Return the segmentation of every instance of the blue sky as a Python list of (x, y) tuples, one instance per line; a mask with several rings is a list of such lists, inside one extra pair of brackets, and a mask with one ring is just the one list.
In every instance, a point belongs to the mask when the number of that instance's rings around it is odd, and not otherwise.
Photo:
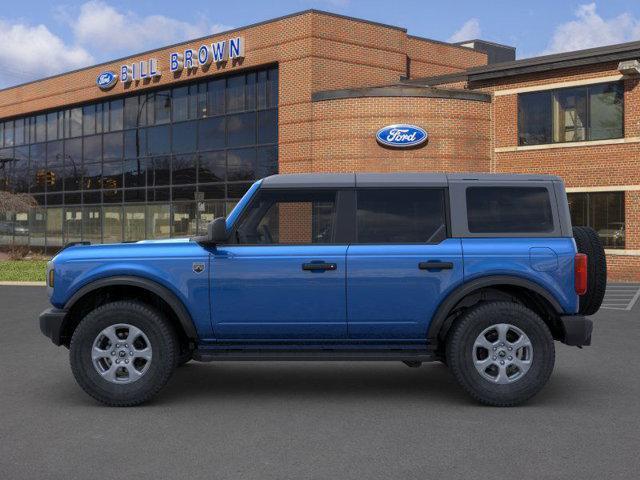
[(222, 1), (160, 0), (149, 1), (139, 0), (120, 1), (96, 0), (71, 1), (43, 0), (3, 0), (0, 12), (0, 88), (61, 72), (89, 65), (234, 27), (238, 27), (309, 8), (315, 8), (404, 27), (412, 34), (447, 41), (461, 40), (475, 37), (516, 46), (519, 58), (640, 39), (640, 1), (634, 0), (455, 0), (448, 5), (441, 0), (371, 0), (279, 0), (275, 1), (247, 0)]

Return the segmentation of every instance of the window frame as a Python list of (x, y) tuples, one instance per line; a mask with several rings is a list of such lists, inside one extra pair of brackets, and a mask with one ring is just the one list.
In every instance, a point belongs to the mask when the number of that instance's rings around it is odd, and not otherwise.
[[(547, 181), (484, 181), (480, 182), (460, 180), (450, 180), (449, 190), (450, 189), (452, 220), (452, 231), (454, 236), (466, 238), (547, 238), (552, 237), (557, 238), (570, 236), (568, 232), (563, 232), (563, 219), (561, 211), (562, 205), (558, 203), (558, 199), (555, 182)], [(467, 188), (474, 188), (483, 187), (495, 188), (504, 187), (513, 188), (542, 187), (548, 190), (550, 200), (553, 223), (553, 230), (549, 232), (511, 232), (481, 233), (469, 231), (466, 192)]]
[[(423, 187), (395, 187), (358, 187), (354, 189), (354, 227), (352, 244), (363, 245), (437, 245), (452, 237), (451, 236), (450, 197), (448, 187), (431, 186)], [(427, 190), (440, 190), (443, 196), (443, 205), (445, 225), (445, 235), (443, 239), (439, 241), (425, 242), (360, 242), (358, 238), (358, 227), (357, 223), (358, 207), (358, 192), (368, 190), (418, 190), (422, 191)]]
[[(544, 89), (517, 94), (517, 147), (528, 147), (546, 145), (558, 145), (576, 143), (603, 141), (614, 140), (625, 138), (626, 134), (626, 128), (625, 115), (626, 109), (625, 86), (623, 80), (614, 81), (600, 82), (592, 84), (581, 85), (549, 89)], [(557, 93), (576, 89), (586, 89), (586, 113), (587, 123), (585, 136), (585, 140), (577, 141), (573, 140), (553, 141), (554, 122), (553, 107), (553, 99)], [(621, 135), (613, 137), (595, 139), (591, 139), (592, 120), (591, 115), (591, 90), (595, 87), (600, 87), (604, 85), (617, 85), (621, 90), (622, 105), (621, 116)], [(521, 143), (522, 134), (521, 110), (522, 100), (524, 96), (548, 92), (549, 96), (551, 117), (549, 121), (551, 128), (549, 142), (533, 143)]]

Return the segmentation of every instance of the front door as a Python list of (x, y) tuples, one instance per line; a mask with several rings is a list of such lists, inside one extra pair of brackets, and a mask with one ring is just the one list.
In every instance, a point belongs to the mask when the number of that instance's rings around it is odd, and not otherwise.
[(234, 226), (230, 243), (216, 247), (212, 254), (211, 294), (214, 334), (216, 338), (229, 340), (270, 341), (303, 339), (317, 341), (346, 338), (346, 242), (340, 244), (340, 235), (336, 228), (338, 191), (334, 190), (274, 190), (262, 189), (257, 194)]
[(424, 341), (431, 317), (446, 294), (463, 281), (463, 259), (460, 239), (447, 238), (445, 188), (359, 189), (357, 193), (357, 241), (349, 247), (347, 258), (348, 337), (355, 340), (369, 340)]

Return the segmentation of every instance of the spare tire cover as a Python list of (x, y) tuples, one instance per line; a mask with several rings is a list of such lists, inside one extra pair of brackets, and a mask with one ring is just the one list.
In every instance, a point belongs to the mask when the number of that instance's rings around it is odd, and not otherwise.
[(585, 294), (580, 296), (579, 307), (579, 313), (585, 315), (593, 315), (598, 311), (602, 303), (606, 289), (607, 271), (605, 251), (601, 241), (596, 231), (589, 227), (573, 227), (573, 234), (576, 244), (578, 252), (586, 254), (588, 258), (587, 263), (587, 290)]

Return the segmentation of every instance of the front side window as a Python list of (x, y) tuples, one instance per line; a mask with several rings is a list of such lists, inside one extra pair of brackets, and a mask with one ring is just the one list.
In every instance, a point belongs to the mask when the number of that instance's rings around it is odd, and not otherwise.
[(336, 207), (336, 191), (331, 190), (313, 191), (274, 191), (262, 190), (244, 214), (236, 231), (236, 240), (239, 244), (260, 245), (287, 244), (326, 244), (335, 243)]
[(619, 138), (623, 137), (623, 106), (624, 100), (623, 83), (618, 82), (521, 94), (518, 97), (518, 141), (520, 146), (554, 143), (575, 142)]
[(568, 198), (571, 216), (572, 224), (576, 226), (587, 226), (596, 230), (605, 248), (620, 249), (625, 249), (625, 203), (624, 192), (595, 192), (593, 193), (569, 193)]
[(446, 238), (446, 228), (444, 194), (444, 189), (364, 189), (357, 192), (357, 243), (401, 243), (438, 243)]
[(466, 189), (466, 200), (469, 232), (491, 234), (500, 233), (504, 234), (513, 233), (536, 233), (553, 232), (554, 226), (549, 191), (543, 187), (471, 187)]

